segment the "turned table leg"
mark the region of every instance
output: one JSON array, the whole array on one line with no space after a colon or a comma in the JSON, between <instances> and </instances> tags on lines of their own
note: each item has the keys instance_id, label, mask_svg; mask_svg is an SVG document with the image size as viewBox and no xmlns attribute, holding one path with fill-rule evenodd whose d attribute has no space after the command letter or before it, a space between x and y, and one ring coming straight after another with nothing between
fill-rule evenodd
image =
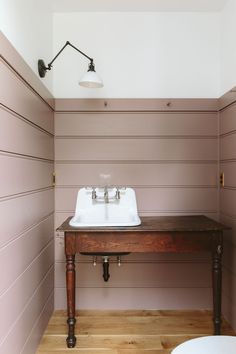
<instances>
[{"instance_id":1,"label":"turned table leg","mask_svg":"<svg viewBox=\"0 0 236 354\"><path fill-rule=\"evenodd\" d=\"M66 276L67 298L67 312L68 320L67 318L68 330L68 336L66 340L67 342L67 348L71 348L75 347L76 342L75 331L75 325L76 321L75 316L75 255L66 255Z\"/></svg>"},{"instance_id":2,"label":"turned table leg","mask_svg":"<svg viewBox=\"0 0 236 354\"><path fill-rule=\"evenodd\" d=\"M222 263L221 265L222 253L223 249L222 242L220 239L219 241L215 246L213 250L212 257L212 266L213 288L213 314L214 330L214 334L216 335L220 335L221 333L221 304L222 282Z\"/></svg>"}]
</instances>

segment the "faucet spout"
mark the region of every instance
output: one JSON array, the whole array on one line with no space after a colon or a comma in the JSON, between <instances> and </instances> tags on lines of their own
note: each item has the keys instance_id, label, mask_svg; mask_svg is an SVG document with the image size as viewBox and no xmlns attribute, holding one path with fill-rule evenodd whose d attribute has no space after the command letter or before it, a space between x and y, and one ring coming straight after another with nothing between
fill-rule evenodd
<instances>
[{"instance_id":1,"label":"faucet spout","mask_svg":"<svg viewBox=\"0 0 236 354\"><path fill-rule=\"evenodd\" d=\"M108 188L106 185L104 188L104 197L105 203L109 203L109 199Z\"/></svg>"}]
</instances>

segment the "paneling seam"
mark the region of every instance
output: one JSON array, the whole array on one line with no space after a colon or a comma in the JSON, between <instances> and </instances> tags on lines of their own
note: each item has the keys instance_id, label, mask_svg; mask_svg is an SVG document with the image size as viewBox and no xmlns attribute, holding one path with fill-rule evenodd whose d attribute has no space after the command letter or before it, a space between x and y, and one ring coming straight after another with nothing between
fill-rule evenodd
<instances>
[{"instance_id":1,"label":"paneling seam","mask_svg":"<svg viewBox=\"0 0 236 354\"><path fill-rule=\"evenodd\" d=\"M47 220L52 216L54 215L54 211L51 212L36 222L20 232L20 233L13 236L10 240L5 243L0 247L0 251L5 248L9 246L9 244L13 243L14 242L24 236L24 235L40 225L42 223ZM52 235L50 240L51 240L53 236Z\"/></svg>"},{"instance_id":2,"label":"paneling seam","mask_svg":"<svg viewBox=\"0 0 236 354\"><path fill-rule=\"evenodd\" d=\"M35 156L31 155L24 154L10 151L2 150L0 150L0 155L12 157L21 158L27 159L34 160L42 162L46 162L49 163L54 164L54 160L52 159L48 159Z\"/></svg>"},{"instance_id":3,"label":"paneling seam","mask_svg":"<svg viewBox=\"0 0 236 354\"><path fill-rule=\"evenodd\" d=\"M0 197L0 203L5 201L14 199L22 197L29 195L35 194L50 190L52 190L55 188L52 186L47 186L49 187L45 187L36 189L23 192L18 193L5 196Z\"/></svg>"},{"instance_id":4,"label":"paneling seam","mask_svg":"<svg viewBox=\"0 0 236 354\"><path fill-rule=\"evenodd\" d=\"M17 118L18 119L29 125L39 131L44 133L53 138L54 138L54 134L53 134L35 123L29 119L27 118L15 111L10 108L2 103L0 103L1 108Z\"/></svg>"},{"instance_id":5,"label":"paneling seam","mask_svg":"<svg viewBox=\"0 0 236 354\"><path fill-rule=\"evenodd\" d=\"M96 159L98 160L55 160L55 164L64 164L62 165L71 164L115 164L113 165L120 164L217 164L219 160L169 160L165 159L161 160L139 160L141 159L133 160L102 160Z\"/></svg>"},{"instance_id":6,"label":"paneling seam","mask_svg":"<svg viewBox=\"0 0 236 354\"><path fill-rule=\"evenodd\" d=\"M45 302L45 303L42 310L39 315L37 319L36 319L34 324L24 344L20 352L20 354L22 354L27 343L30 337L37 326L45 310L48 305L49 301L53 301L54 299L54 288L53 288L46 301Z\"/></svg>"},{"instance_id":7,"label":"paneling seam","mask_svg":"<svg viewBox=\"0 0 236 354\"><path fill-rule=\"evenodd\" d=\"M110 140L114 139L114 140L118 139L125 140L131 140L135 139L140 140L144 139L149 140L154 140L152 139L160 140L164 139L169 140L179 139L183 140L194 139L192 140L205 139L214 139L214 140L218 138L217 135L99 135L57 135L56 137L55 135L55 140L84 140L88 139L93 140L106 140L110 139Z\"/></svg>"},{"instance_id":8,"label":"paneling seam","mask_svg":"<svg viewBox=\"0 0 236 354\"><path fill-rule=\"evenodd\" d=\"M18 280L19 279L25 274L30 267L32 267L32 266L44 252L44 251L52 245L49 244L52 244L53 246L54 241L52 237L47 243L40 251L35 258L31 261L20 275L16 277L9 287L5 289L4 290L1 294L0 292L0 298L12 288ZM49 267L45 274L46 274L49 269L54 265L54 260L53 258L52 262Z\"/></svg>"},{"instance_id":9,"label":"paneling seam","mask_svg":"<svg viewBox=\"0 0 236 354\"><path fill-rule=\"evenodd\" d=\"M180 113L184 113L189 114L187 113L192 113L209 114L207 113L215 114L219 111L217 110L193 110L195 109L189 110L185 110L181 109L177 110L171 110L164 108L162 109L152 109L148 110L142 109L137 109L123 110L119 109L113 110L102 110L104 109L98 110L54 110L55 114L60 113L72 114L75 113L87 113L92 114L92 113L96 114L101 113L151 113L174 113L172 114Z\"/></svg>"},{"instance_id":10,"label":"paneling seam","mask_svg":"<svg viewBox=\"0 0 236 354\"><path fill-rule=\"evenodd\" d=\"M172 185L145 185L147 184L142 185L138 185L132 184L133 185L125 184L125 187L130 187L138 189L164 189L168 188L185 189L216 189L217 187L217 185ZM80 185L56 185L55 189L68 189L81 188L90 186L94 186L97 184L84 184Z\"/></svg>"},{"instance_id":11,"label":"paneling seam","mask_svg":"<svg viewBox=\"0 0 236 354\"><path fill-rule=\"evenodd\" d=\"M10 68L10 69L14 74L29 90L36 95L36 97L40 99L52 112L54 112L54 108L36 91L29 83L29 82L24 79L22 75L17 72L13 66L0 54L0 58L3 60L3 64L4 64Z\"/></svg>"},{"instance_id":12,"label":"paneling seam","mask_svg":"<svg viewBox=\"0 0 236 354\"><path fill-rule=\"evenodd\" d=\"M227 213L223 211L220 210L220 215L223 216L224 216L231 219L236 221L236 215Z\"/></svg>"},{"instance_id":13,"label":"paneling seam","mask_svg":"<svg viewBox=\"0 0 236 354\"><path fill-rule=\"evenodd\" d=\"M179 113L184 115L188 115L189 113L206 115L211 114L212 114L212 119L215 118L216 113L218 113L218 110L208 110L210 111L204 110L199 110L201 111L195 110L179 110L175 111L171 110L164 110L166 109L160 110L122 110L122 111L118 109L112 111L108 110L90 111L89 110L71 111L55 110L55 115L66 114L70 115L81 114L86 114L91 115L89 114L109 115L110 113L115 114L123 114L125 113L130 114L134 114L138 115L139 114L143 114L143 113L152 115L155 113L159 113L169 115L174 115L177 113Z\"/></svg>"},{"instance_id":14,"label":"paneling seam","mask_svg":"<svg viewBox=\"0 0 236 354\"><path fill-rule=\"evenodd\" d=\"M10 327L7 333L0 343L0 347L2 345L8 336L12 329L13 329L17 322L23 314L26 309L29 305L32 300L36 294L37 292L40 288L47 277L53 269L54 267L54 265L52 265L48 270L46 274L45 274L43 278L38 285L31 296L28 300L24 307L13 323ZM49 293L51 294L53 290ZM47 298L48 300L48 297Z\"/></svg>"},{"instance_id":15,"label":"paneling seam","mask_svg":"<svg viewBox=\"0 0 236 354\"><path fill-rule=\"evenodd\" d=\"M219 113L221 113L225 110L229 108L235 104L236 102L236 100L233 100L233 101L223 107L218 110Z\"/></svg>"},{"instance_id":16,"label":"paneling seam","mask_svg":"<svg viewBox=\"0 0 236 354\"><path fill-rule=\"evenodd\" d=\"M236 134L236 129L234 130L232 130L226 133L224 133L220 134L220 138L224 138L229 136L234 135Z\"/></svg>"}]
</instances>

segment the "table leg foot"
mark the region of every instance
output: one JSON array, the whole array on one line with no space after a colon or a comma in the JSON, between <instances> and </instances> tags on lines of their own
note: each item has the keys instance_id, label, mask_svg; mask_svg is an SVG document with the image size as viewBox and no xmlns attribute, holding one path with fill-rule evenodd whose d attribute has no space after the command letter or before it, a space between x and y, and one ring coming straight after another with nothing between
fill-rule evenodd
<instances>
[{"instance_id":1,"label":"table leg foot","mask_svg":"<svg viewBox=\"0 0 236 354\"><path fill-rule=\"evenodd\" d=\"M214 335L220 335L221 333L221 320L217 321L216 319L214 322Z\"/></svg>"},{"instance_id":2,"label":"table leg foot","mask_svg":"<svg viewBox=\"0 0 236 354\"><path fill-rule=\"evenodd\" d=\"M221 294L222 288L221 290L222 284L222 267L221 263L222 253L222 242L219 242L216 246L214 251L213 254L213 267L212 271L213 279L213 315L214 331L214 335L220 335L221 333Z\"/></svg>"},{"instance_id":3,"label":"table leg foot","mask_svg":"<svg viewBox=\"0 0 236 354\"><path fill-rule=\"evenodd\" d=\"M66 340L67 344L67 347L70 348L74 348L76 344L76 337L75 336L71 337L68 336Z\"/></svg>"},{"instance_id":4,"label":"table leg foot","mask_svg":"<svg viewBox=\"0 0 236 354\"><path fill-rule=\"evenodd\" d=\"M67 347L70 348L74 348L76 344L76 338L74 334L76 319L74 318L70 318L67 320L68 326L68 336L66 340L67 344Z\"/></svg>"},{"instance_id":5,"label":"table leg foot","mask_svg":"<svg viewBox=\"0 0 236 354\"><path fill-rule=\"evenodd\" d=\"M67 314L68 334L67 341L66 339L68 349L69 348L71 348L75 347L76 342L75 331L75 325L76 321L75 314L75 255L66 255L66 269L67 291Z\"/></svg>"}]
</instances>

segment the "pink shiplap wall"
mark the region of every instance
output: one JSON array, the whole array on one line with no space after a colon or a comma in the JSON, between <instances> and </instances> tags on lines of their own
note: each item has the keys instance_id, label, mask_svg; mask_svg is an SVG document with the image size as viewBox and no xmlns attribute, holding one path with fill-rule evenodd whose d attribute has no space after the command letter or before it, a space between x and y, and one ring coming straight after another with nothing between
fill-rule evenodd
<instances>
[{"instance_id":1,"label":"pink shiplap wall","mask_svg":"<svg viewBox=\"0 0 236 354\"><path fill-rule=\"evenodd\" d=\"M225 184L223 188L220 189L220 220L231 227L233 229L225 234L224 259L223 290L223 313L236 331L236 267L235 263L236 255L236 89L233 90L224 95L220 100L220 171L224 173Z\"/></svg>"},{"instance_id":2,"label":"pink shiplap wall","mask_svg":"<svg viewBox=\"0 0 236 354\"><path fill-rule=\"evenodd\" d=\"M56 208L55 227L74 212L77 191L81 186L100 184L100 174L111 174L111 184L127 185L135 187L140 215L161 215L204 214L217 219L219 208L218 177L219 149L220 153L220 170L225 173L225 187L220 190L220 220L233 227L232 231L227 233L225 238L223 302L223 313L236 329L236 310L235 297L236 275L235 265L236 253L236 177L235 135L236 129L236 92L230 92L220 99L220 150L218 146L218 101L209 99L143 100L56 100L55 125L56 168L57 182L55 193ZM1 219L0 254L1 281L0 286L0 353L14 354L19 352L33 354L53 309L54 291L54 248L53 231L54 191L52 187L52 173L54 169L54 150L53 98L1 33L0 38L1 55L0 60L0 210ZM104 283L102 279L101 263L94 268L89 257L77 256L77 296L77 306L81 308L211 308L211 287L210 260L207 254L183 255L159 255L133 254L124 258L124 265L119 268L112 259L110 282ZM55 308L66 308L64 251L62 234L56 232L55 243Z\"/></svg>"},{"instance_id":3,"label":"pink shiplap wall","mask_svg":"<svg viewBox=\"0 0 236 354\"><path fill-rule=\"evenodd\" d=\"M61 100L57 99L55 117L55 166L57 182L55 192L55 227L59 225L68 216L74 213L77 192L80 187L88 185L96 185L101 183L100 174L111 174L110 184L134 186L137 197L138 207L140 215L163 215L204 214L216 219L218 215L218 189L217 184L218 162L218 123L217 100L187 100L180 99L168 101L160 99L140 100L131 99L121 100ZM111 263L111 277L108 283L103 283L101 263L93 268L90 257L81 256L77 257L78 276L77 307L82 308L205 308L211 308L211 281L209 256L205 254L197 255L162 255L132 254L124 258L124 265L119 268L115 263ZM65 270L63 242L63 235L56 232L55 295L55 308L66 308L66 298L64 274Z\"/></svg>"},{"instance_id":4,"label":"pink shiplap wall","mask_svg":"<svg viewBox=\"0 0 236 354\"><path fill-rule=\"evenodd\" d=\"M0 38L1 57L0 62L0 75L1 79L0 92L0 216L1 220L0 243L0 353L14 354L19 353L30 354L34 353L54 306L54 240L53 236L54 220L54 192L52 186L52 173L54 169L54 125L52 99L39 80L26 65L22 59L5 37L1 33Z\"/></svg>"}]
</instances>

